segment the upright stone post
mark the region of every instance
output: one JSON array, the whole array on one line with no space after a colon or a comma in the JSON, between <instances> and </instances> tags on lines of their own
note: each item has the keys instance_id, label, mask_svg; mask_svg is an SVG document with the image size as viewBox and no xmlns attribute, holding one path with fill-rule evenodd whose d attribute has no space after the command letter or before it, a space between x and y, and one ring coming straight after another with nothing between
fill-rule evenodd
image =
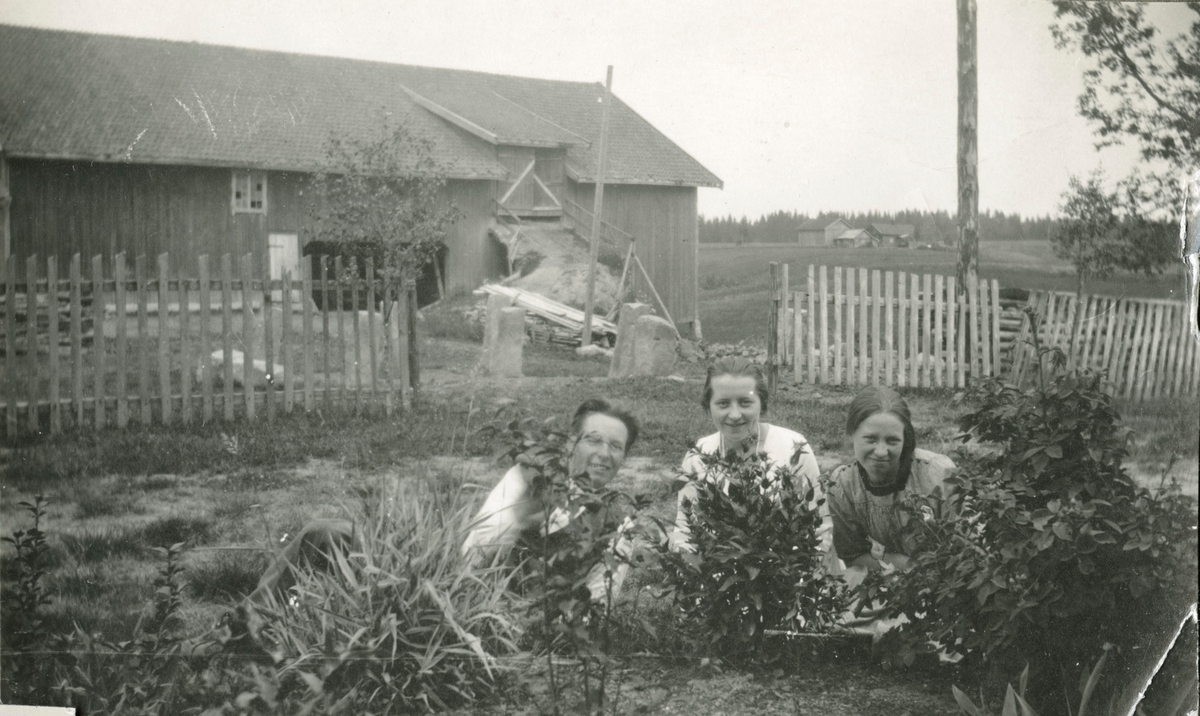
<instances>
[{"instance_id":1,"label":"upright stone post","mask_svg":"<svg viewBox=\"0 0 1200 716\"><path fill-rule=\"evenodd\" d=\"M488 294L484 326L483 347L481 357L483 366L487 369L491 363L491 355L494 351L498 335L501 315L501 310L513 306L513 300L510 296L495 294Z\"/></svg>"},{"instance_id":2,"label":"upright stone post","mask_svg":"<svg viewBox=\"0 0 1200 716\"><path fill-rule=\"evenodd\" d=\"M525 334L525 309L518 307L510 307L499 310L496 339L489 357L488 374L498 377L519 377L523 375L522 369L523 349Z\"/></svg>"},{"instance_id":3,"label":"upright stone post","mask_svg":"<svg viewBox=\"0 0 1200 716\"><path fill-rule=\"evenodd\" d=\"M635 350L635 341L636 325L639 318L645 315L650 315L651 309L649 305L638 302L623 304L620 310L618 322L618 334L608 374L610 378L624 377L632 374Z\"/></svg>"},{"instance_id":4,"label":"upright stone post","mask_svg":"<svg viewBox=\"0 0 1200 716\"><path fill-rule=\"evenodd\" d=\"M650 375L669 375L674 367L677 355L676 346L677 339L675 328L671 322L657 316L644 315L637 319L635 331L635 345L632 374L641 376Z\"/></svg>"}]
</instances>

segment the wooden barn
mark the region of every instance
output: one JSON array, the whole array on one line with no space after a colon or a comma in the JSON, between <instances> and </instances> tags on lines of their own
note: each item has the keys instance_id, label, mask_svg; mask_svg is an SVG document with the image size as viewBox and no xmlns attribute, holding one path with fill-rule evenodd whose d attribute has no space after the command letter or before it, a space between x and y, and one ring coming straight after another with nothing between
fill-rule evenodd
<instances>
[{"instance_id":1,"label":"wooden barn","mask_svg":"<svg viewBox=\"0 0 1200 716\"><path fill-rule=\"evenodd\" d=\"M798 244L802 246L833 246L835 239L845 232L852 229L851 225L843 219L837 218L832 221L819 219L811 219L804 222L798 229Z\"/></svg>"},{"instance_id":2,"label":"wooden barn","mask_svg":"<svg viewBox=\"0 0 1200 716\"><path fill-rule=\"evenodd\" d=\"M258 265L280 271L298 264L308 222L305 192L312 174L328 167L327 148L331 138L376 140L385 122L396 122L433 146L434 157L449 180L448 197L464 214L450 236L442 274L449 292L465 291L506 272L505 247L488 233L500 214L550 222L592 207L596 178L602 85L207 45L0 25L0 204L5 256L56 255L64 272L71 255L170 253L175 269L194 271L198 255L253 254ZM677 324L696 322L697 187L721 187L721 181L615 96L611 111L603 219L636 240L636 252Z\"/></svg>"},{"instance_id":3,"label":"wooden barn","mask_svg":"<svg viewBox=\"0 0 1200 716\"><path fill-rule=\"evenodd\" d=\"M911 224L877 223L872 223L866 229L880 246L893 247L911 247L914 242L915 234L915 226Z\"/></svg>"}]
</instances>

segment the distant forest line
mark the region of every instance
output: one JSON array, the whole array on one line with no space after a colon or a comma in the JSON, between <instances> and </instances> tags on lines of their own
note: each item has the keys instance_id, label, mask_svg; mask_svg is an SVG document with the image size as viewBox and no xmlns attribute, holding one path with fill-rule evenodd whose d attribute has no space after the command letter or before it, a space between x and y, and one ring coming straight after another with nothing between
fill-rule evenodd
<instances>
[{"instance_id":1,"label":"distant forest line","mask_svg":"<svg viewBox=\"0 0 1200 716\"><path fill-rule=\"evenodd\" d=\"M915 228L916 243L953 244L958 240L956 218L944 210L939 212L905 211L894 213L874 212L858 213L823 212L814 217L795 212L778 211L751 221L745 218L699 216L699 239L701 243L796 243L799 226L813 217L826 224L840 217L856 228L864 228L873 223L912 224ZM1058 221L1048 216L1028 218L1016 214L989 211L980 212L980 241L1049 241L1057 229Z\"/></svg>"}]
</instances>

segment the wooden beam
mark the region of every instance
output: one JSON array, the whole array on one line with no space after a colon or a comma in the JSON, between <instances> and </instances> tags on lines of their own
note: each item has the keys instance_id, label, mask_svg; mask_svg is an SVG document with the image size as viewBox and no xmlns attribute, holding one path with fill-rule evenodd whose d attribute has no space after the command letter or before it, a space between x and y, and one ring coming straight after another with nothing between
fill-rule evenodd
<instances>
[{"instance_id":1,"label":"wooden beam","mask_svg":"<svg viewBox=\"0 0 1200 716\"><path fill-rule=\"evenodd\" d=\"M420 95L408 88L401 85L401 89L417 104L465 130L493 144L498 144L497 135L444 107Z\"/></svg>"},{"instance_id":2,"label":"wooden beam","mask_svg":"<svg viewBox=\"0 0 1200 716\"><path fill-rule=\"evenodd\" d=\"M502 207L511 196L517 187L523 182L526 177L533 169L537 159L533 159L526 167L498 202ZM508 211L507 207L504 207L506 211Z\"/></svg>"},{"instance_id":3,"label":"wooden beam","mask_svg":"<svg viewBox=\"0 0 1200 716\"><path fill-rule=\"evenodd\" d=\"M590 251L588 277L581 346L591 345L594 296L596 271L603 204L604 186L607 158L607 138L610 109L613 68L610 64L607 68L605 92L603 98L600 135L598 152L599 156L595 189L594 205L590 241Z\"/></svg>"}]
</instances>

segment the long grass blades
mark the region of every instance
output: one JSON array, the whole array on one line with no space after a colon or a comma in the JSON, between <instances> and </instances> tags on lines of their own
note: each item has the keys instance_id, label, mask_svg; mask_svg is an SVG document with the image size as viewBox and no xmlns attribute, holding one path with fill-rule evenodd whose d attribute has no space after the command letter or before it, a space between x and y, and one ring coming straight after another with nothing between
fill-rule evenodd
<instances>
[{"instance_id":1,"label":"long grass blades","mask_svg":"<svg viewBox=\"0 0 1200 716\"><path fill-rule=\"evenodd\" d=\"M331 554L327 570L297 567L296 583L287 594L270 597L262 613L266 620L263 641L273 644L287 667L318 680L325 699L353 693L354 709L387 712L417 708L449 708L489 691L505 668L504 657L517 652L517 631L508 583L512 572L508 567L472 568L460 550L476 505L454 480L428 475L396 481L382 493L368 494L352 519L356 526L353 548Z\"/></svg>"}]
</instances>

